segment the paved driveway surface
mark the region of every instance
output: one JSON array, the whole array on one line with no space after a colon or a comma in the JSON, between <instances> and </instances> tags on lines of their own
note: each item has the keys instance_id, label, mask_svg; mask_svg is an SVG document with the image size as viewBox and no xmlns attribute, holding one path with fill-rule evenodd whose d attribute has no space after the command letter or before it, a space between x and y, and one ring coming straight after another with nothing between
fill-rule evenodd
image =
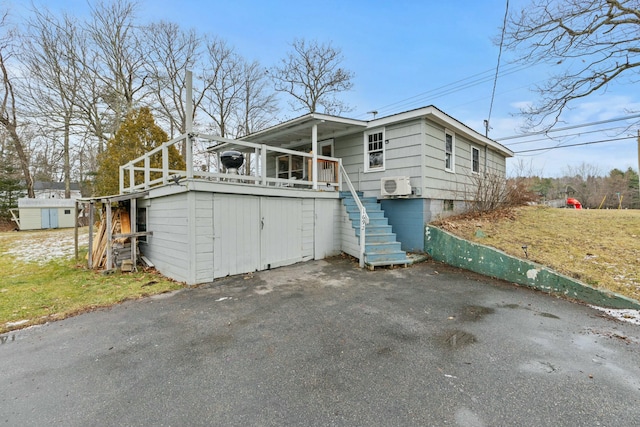
<instances>
[{"instance_id":1,"label":"paved driveway surface","mask_svg":"<svg viewBox=\"0 0 640 427\"><path fill-rule=\"evenodd\" d=\"M429 262L406 268L370 271L357 269L349 260L337 258L220 280L210 285L126 304L34 328L0 336L0 425L23 426L31 425L276 426L510 426L632 426L640 423L640 327L607 319L591 308Z\"/></svg>"}]
</instances>

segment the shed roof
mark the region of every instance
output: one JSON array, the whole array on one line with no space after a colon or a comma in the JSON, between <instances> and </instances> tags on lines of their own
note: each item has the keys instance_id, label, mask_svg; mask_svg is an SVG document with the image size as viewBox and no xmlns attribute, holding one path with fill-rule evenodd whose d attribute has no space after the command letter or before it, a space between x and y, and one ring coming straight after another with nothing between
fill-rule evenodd
<instances>
[{"instance_id":1,"label":"shed roof","mask_svg":"<svg viewBox=\"0 0 640 427\"><path fill-rule=\"evenodd\" d=\"M75 207L75 199L46 198L18 198L18 208L40 208L71 207Z\"/></svg>"}]
</instances>

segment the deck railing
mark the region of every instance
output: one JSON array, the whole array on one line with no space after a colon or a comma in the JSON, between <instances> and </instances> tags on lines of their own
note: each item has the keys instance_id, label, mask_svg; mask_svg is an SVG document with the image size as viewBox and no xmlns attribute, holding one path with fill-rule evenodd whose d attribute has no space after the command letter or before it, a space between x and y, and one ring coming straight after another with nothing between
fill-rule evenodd
<instances>
[{"instance_id":1,"label":"deck railing","mask_svg":"<svg viewBox=\"0 0 640 427\"><path fill-rule=\"evenodd\" d=\"M360 200L358 195L346 171L340 162L339 167L345 183L355 201L359 211L360 222L359 223L360 230L359 243L359 264L360 268L364 268L364 256L366 241L366 226L369 222L369 218L366 209Z\"/></svg>"},{"instance_id":2,"label":"deck railing","mask_svg":"<svg viewBox=\"0 0 640 427\"><path fill-rule=\"evenodd\" d=\"M209 135L182 135L169 141L120 167L119 184L120 194L146 190L156 186L179 182L182 179L198 179L234 183L322 190L330 187L337 189L341 189L340 160L332 157L316 155L317 163L313 164L314 154L245 141L235 140ZM192 146L195 139L210 141L213 145L206 150L211 155L217 156L213 170L201 170L194 166L193 150L187 149L186 170L169 169L169 147L182 143ZM249 174L230 174L222 172L222 166L218 155L227 150L235 150L253 158ZM290 159L286 170L278 170L278 157ZM317 167L317 174L313 173L313 167ZM294 163L299 169L291 168Z\"/></svg>"}]
</instances>

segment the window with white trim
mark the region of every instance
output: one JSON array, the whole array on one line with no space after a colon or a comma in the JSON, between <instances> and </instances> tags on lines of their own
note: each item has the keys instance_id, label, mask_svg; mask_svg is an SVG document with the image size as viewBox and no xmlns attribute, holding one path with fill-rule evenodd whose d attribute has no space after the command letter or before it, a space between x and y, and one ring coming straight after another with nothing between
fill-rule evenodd
<instances>
[{"instance_id":1,"label":"window with white trim","mask_svg":"<svg viewBox=\"0 0 640 427\"><path fill-rule=\"evenodd\" d=\"M378 130L371 132L365 133L365 171L371 171L384 170L385 162L385 150L384 129L382 130Z\"/></svg>"},{"instance_id":2,"label":"window with white trim","mask_svg":"<svg viewBox=\"0 0 640 427\"><path fill-rule=\"evenodd\" d=\"M455 139L453 134L445 130L445 169L448 171L454 171L455 159L454 155L455 151Z\"/></svg>"},{"instance_id":3,"label":"window with white trim","mask_svg":"<svg viewBox=\"0 0 640 427\"><path fill-rule=\"evenodd\" d=\"M480 169L479 165L480 163L479 149L475 148L476 147L471 147L472 161L472 172L477 173L479 173Z\"/></svg>"}]
</instances>

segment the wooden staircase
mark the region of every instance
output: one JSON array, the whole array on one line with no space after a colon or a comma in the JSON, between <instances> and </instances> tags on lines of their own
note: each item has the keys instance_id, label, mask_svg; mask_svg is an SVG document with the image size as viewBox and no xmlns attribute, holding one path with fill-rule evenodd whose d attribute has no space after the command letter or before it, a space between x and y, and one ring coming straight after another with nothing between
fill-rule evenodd
<instances>
[{"instance_id":1,"label":"wooden staircase","mask_svg":"<svg viewBox=\"0 0 640 427\"><path fill-rule=\"evenodd\" d=\"M411 262L408 258L406 252L401 250L401 243L396 241L396 236L392 230L392 226L388 224L388 220L385 216L380 204L375 197L362 197L362 192L357 193L369 216L369 224L366 225L365 234L364 264L371 269L377 266L407 265ZM351 192L341 192L340 195L342 202L351 221L357 238L360 236L360 212Z\"/></svg>"}]
</instances>

